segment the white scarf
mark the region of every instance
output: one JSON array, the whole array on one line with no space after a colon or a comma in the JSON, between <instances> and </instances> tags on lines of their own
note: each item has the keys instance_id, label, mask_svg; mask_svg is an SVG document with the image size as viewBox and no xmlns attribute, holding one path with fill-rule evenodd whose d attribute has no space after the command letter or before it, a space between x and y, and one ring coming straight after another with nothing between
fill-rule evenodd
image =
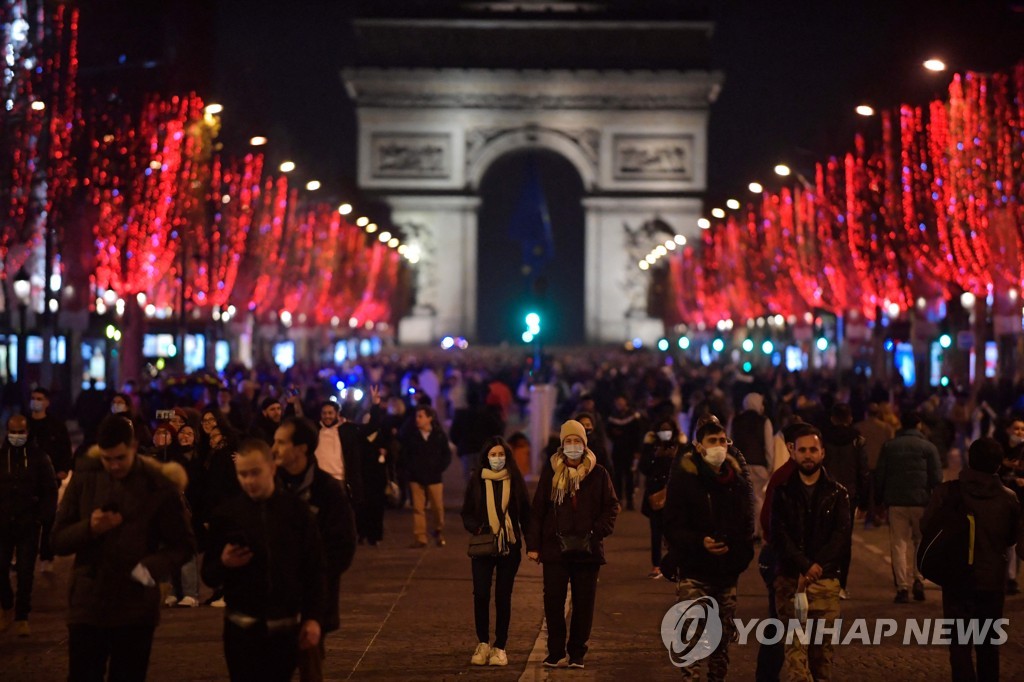
<instances>
[{"instance_id":1,"label":"white scarf","mask_svg":"<svg viewBox=\"0 0 1024 682\"><path fill-rule=\"evenodd\" d=\"M508 468L496 472L485 467L481 471L481 477L485 482L487 515L491 531L498 537L498 549L500 555L506 555L510 546L517 542L513 523L510 516L507 512L511 493L511 478ZM500 481L504 483L502 488L500 512L504 519L503 525L499 518L499 509L496 504L494 489L494 481Z\"/></svg>"},{"instance_id":2,"label":"white scarf","mask_svg":"<svg viewBox=\"0 0 1024 682\"><path fill-rule=\"evenodd\" d=\"M550 461L554 474L552 482L552 490L551 499L557 505L561 505L567 492L570 497L575 496L579 489L581 481L596 467L596 455L588 448L579 464L575 467L568 466L567 457L560 448L556 453L551 456Z\"/></svg>"}]
</instances>

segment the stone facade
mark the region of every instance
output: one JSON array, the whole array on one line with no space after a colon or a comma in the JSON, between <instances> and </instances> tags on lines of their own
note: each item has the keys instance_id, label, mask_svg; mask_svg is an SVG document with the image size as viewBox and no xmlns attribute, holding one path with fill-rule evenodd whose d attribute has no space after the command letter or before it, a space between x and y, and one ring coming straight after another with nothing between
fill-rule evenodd
<instances>
[{"instance_id":1,"label":"stone facade","mask_svg":"<svg viewBox=\"0 0 1024 682\"><path fill-rule=\"evenodd\" d=\"M432 343L445 334L460 334L472 339L476 333L478 189L490 165L506 154L532 149L549 150L567 159L579 173L585 191L585 318L588 343L617 343L636 336L649 343L663 334L661 322L646 315L647 274L636 267L645 254L666 237L640 228L655 222L674 234L695 237L706 183L707 110L720 88L721 76L707 71L600 71L377 68L347 68L342 75L357 110L359 133L359 186L381 197L392 208L392 220L421 252L416 278L416 308L399 326L399 340L404 343Z\"/></svg>"}]
</instances>

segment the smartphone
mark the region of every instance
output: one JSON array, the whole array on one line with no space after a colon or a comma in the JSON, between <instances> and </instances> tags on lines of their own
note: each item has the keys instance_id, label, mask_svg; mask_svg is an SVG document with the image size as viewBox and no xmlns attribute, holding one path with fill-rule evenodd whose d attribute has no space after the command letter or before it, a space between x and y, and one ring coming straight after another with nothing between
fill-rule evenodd
<instances>
[{"instance_id":1,"label":"smartphone","mask_svg":"<svg viewBox=\"0 0 1024 682\"><path fill-rule=\"evenodd\" d=\"M156 414L155 417L156 421L168 421L174 418L175 413L173 409L169 410L156 410Z\"/></svg>"}]
</instances>

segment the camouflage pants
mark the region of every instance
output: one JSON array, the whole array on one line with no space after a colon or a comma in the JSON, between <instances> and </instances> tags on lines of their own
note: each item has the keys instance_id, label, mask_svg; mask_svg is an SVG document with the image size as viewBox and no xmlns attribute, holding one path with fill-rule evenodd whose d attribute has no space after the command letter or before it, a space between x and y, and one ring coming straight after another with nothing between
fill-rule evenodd
<instances>
[{"instance_id":1,"label":"camouflage pants","mask_svg":"<svg viewBox=\"0 0 1024 682\"><path fill-rule=\"evenodd\" d=\"M795 634L790 642L785 642L785 655L781 678L786 682L814 682L831 679L833 652L833 646L827 634L820 644L814 644L812 632L812 641L804 645ZM808 602L808 619L824 620L832 622L840 616L839 601L839 581L835 579L825 579L811 584L806 590ZM798 585L797 579L778 576L775 581L776 608L781 621L788 627L789 620L796 618L793 601Z\"/></svg>"},{"instance_id":2,"label":"camouflage pants","mask_svg":"<svg viewBox=\"0 0 1024 682\"><path fill-rule=\"evenodd\" d=\"M735 583L730 585L715 585L694 579L683 578L676 585L677 601L693 600L703 596L712 597L717 601L723 628L722 642L707 660L707 680L712 681L725 680L729 662L728 647L734 637L734 623L737 599L737 588ZM684 680L701 680L705 661L699 661L691 665L680 669Z\"/></svg>"}]
</instances>

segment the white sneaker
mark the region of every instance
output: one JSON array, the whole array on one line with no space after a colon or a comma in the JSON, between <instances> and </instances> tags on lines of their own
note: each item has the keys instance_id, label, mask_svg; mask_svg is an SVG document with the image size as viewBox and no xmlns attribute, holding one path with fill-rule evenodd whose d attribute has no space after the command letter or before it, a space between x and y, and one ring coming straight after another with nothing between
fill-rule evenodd
<instances>
[{"instance_id":1,"label":"white sneaker","mask_svg":"<svg viewBox=\"0 0 1024 682\"><path fill-rule=\"evenodd\" d=\"M51 560L43 560L40 564L40 569L43 574L51 574L54 572L53 563Z\"/></svg>"},{"instance_id":2,"label":"white sneaker","mask_svg":"<svg viewBox=\"0 0 1024 682\"><path fill-rule=\"evenodd\" d=\"M226 608L226 604L225 599L221 598L211 602L210 606L217 608Z\"/></svg>"},{"instance_id":3,"label":"white sneaker","mask_svg":"<svg viewBox=\"0 0 1024 682\"><path fill-rule=\"evenodd\" d=\"M490 650L490 654L488 660L488 665L495 666L506 666L508 662L507 656L505 650L495 648Z\"/></svg>"},{"instance_id":4,"label":"white sneaker","mask_svg":"<svg viewBox=\"0 0 1024 682\"><path fill-rule=\"evenodd\" d=\"M190 596L186 596L176 603L178 607L197 607L199 603L198 600Z\"/></svg>"},{"instance_id":5,"label":"white sneaker","mask_svg":"<svg viewBox=\"0 0 1024 682\"><path fill-rule=\"evenodd\" d=\"M488 664L488 659L490 651L490 648L488 644L484 642L479 642L470 661L472 665L477 665L482 666Z\"/></svg>"},{"instance_id":6,"label":"white sneaker","mask_svg":"<svg viewBox=\"0 0 1024 682\"><path fill-rule=\"evenodd\" d=\"M839 599L841 600L845 600L849 599L849 594L845 589L841 589L839 593Z\"/></svg>"},{"instance_id":7,"label":"white sneaker","mask_svg":"<svg viewBox=\"0 0 1024 682\"><path fill-rule=\"evenodd\" d=\"M173 607L178 603L178 599L173 595L170 595L165 598L164 602L165 606L169 607Z\"/></svg>"}]
</instances>

